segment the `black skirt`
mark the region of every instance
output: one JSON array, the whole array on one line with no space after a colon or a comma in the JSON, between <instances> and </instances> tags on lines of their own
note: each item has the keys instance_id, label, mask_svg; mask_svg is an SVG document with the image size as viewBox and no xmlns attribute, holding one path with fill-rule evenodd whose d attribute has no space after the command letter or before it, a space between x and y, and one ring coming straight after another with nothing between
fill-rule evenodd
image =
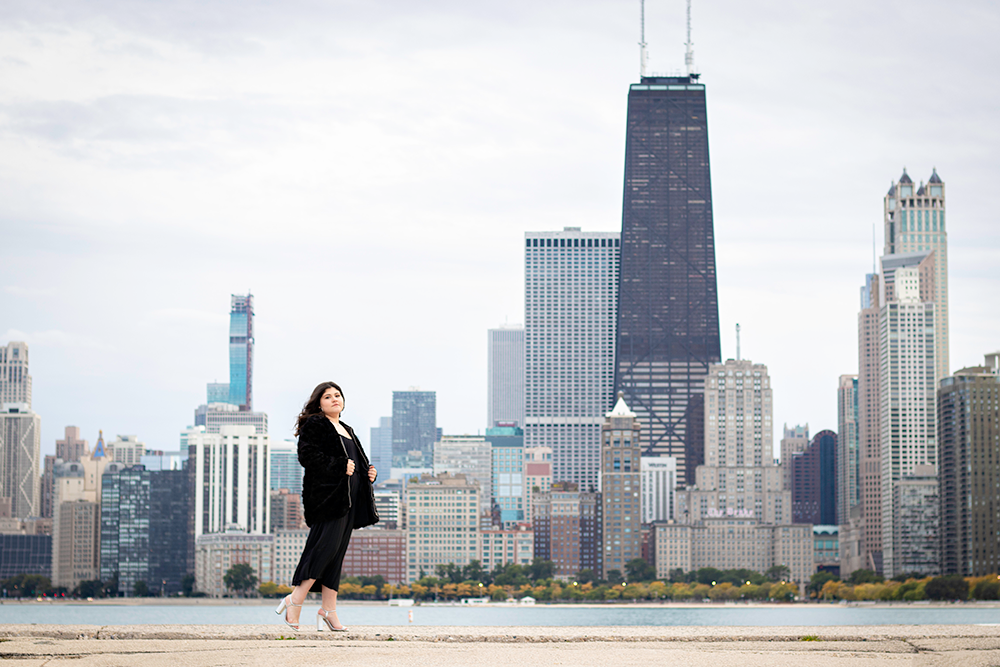
<instances>
[{"instance_id":1,"label":"black skirt","mask_svg":"<svg viewBox=\"0 0 1000 667\"><path fill-rule=\"evenodd\" d=\"M355 511L361 474L367 474L367 468L363 472L354 440L341 437L348 454L355 461L356 467L354 474L349 481L351 506L346 515L338 519L318 523L312 526L292 581L293 586L298 586L301 582L311 579L316 579L309 592L321 592L323 587L339 591L342 566L349 544L355 521Z\"/></svg>"},{"instance_id":2,"label":"black skirt","mask_svg":"<svg viewBox=\"0 0 1000 667\"><path fill-rule=\"evenodd\" d=\"M316 524L312 526L292 582L293 586L297 586L304 580L315 579L310 592L321 592L322 587L339 590L342 566L352 533L354 520L353 505L348 514L341 518Z\"/></svg>"}]
</instances>

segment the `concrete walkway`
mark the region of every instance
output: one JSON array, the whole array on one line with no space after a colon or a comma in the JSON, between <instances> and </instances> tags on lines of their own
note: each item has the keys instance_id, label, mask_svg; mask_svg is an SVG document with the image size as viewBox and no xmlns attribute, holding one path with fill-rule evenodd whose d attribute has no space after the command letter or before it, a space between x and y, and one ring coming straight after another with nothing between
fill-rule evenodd
<instances>
[{"instance_id":1,"label":"concrete walkway","mask_svg":"<svg viewBox=\"0 0 1000 667\"><path fill-rule=\"evenodd\" d=\"M1000 626L682 627L502 627L358 627L347 633L291 632L280 626L81 626L23 625L0 627L0 658L4 665L89 667L93 666L208 667L236 665L288 666L376 664L380 667L454 667L464 665L620 667L664 665L727 667L861 665L919 665L975 667L1000 667Z\"/></svg>"}]
</instances>

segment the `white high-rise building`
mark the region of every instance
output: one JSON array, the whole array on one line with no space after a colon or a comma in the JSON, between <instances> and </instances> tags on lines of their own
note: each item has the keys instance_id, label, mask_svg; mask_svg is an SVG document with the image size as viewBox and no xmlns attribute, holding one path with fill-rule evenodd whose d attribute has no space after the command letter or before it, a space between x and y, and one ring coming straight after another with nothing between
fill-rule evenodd
<instances>
[{"instance_id":1,"label":"white high-rise building","mask_svg":"<svg viewBox=\"0 0 1000 667\"><path fill-rule=\"evenodd\" d=\"M491 509L492 487L492 445L484 436L443 436L434 446L433 474L437 476L447 473L453 474L463 474L468 482L479 486L482 512L488 514Z\"/></svg>"},{"instance_id":2,"label":"white high-rise building","mask_svg":"<svg viewBox=\"0 0 1000 667\"><path fill-rule=\"evenodd\" d=\"M145 454L146 450L145 444L139 441L136 435L118 435L115 441L107 443L106 448L107 453L111 460L122 463L126 466L130 466L140 464L142 458Z\"/></svg>"},{"instance_id":3,"label":"white high-rise building","mask_svg":"<svg viewBox=\"0 0 1000 667\"><path fill-rule=\"evenodd\" d=\"M937 457L935 304L927 300L933 293L921 278L933 279L934 273L928 271L931 257L900 266L901 257L883 257L883 279L886 297L880 312L879 348L880 366L879 388L883 575L890 578L904 571L904 553L927 552L921 546L908 543L914 539L937 540L932 528L914 534L900 519L900 487L907 477L922 477L921 489L927 488L928 466L937 466ZM922 493L920 497L936 499L936 493Z\"/></svg>"},{"instance_id":4,"label":"white high-rise building","mask_svg":"<svg viewBox=\"0 0 1000 667\"><path fill-rule=\"evenodd\" d=\"M488 330L488 348L487 427L510 424L523 428L525 416L525 329L520 326L505 326L500 328Z\"/></svg>"},{"instance_id":5,"label":"white high-rise building","mask_svg":"<svg viewBox=\"0 0 1000 667\"><path fill-rule=\"evenodd\" d=\"M269 439L266 433L259 434L253 425L222 425L219 433L210 433L202 426L191 427L181 434L181 446L189 451L189 466L193 466L196 493L194 499L194 537L235 529L255 534L268 534L270 527L269 504L270 470Z\"/></svg>"},{"instance_id":6,"label":"white high-rise building","mask_svg":"<svg viewBox=\"0 0 1000 667\"><path fill-rule=\"evenodd\" d=\"M933 253L932 275L921 275L928 293L922 300L934 303L935 367L935 382L949 376L949 308L948 285L947 235L945 223L945 203L946 187L934 168L926 185L922 182L916 189L905 169L898 183L894 182L884 198L884 216L885 260L889 255L924 254Z\"/></svg>"},{"instance_id":7,"label":"white high-rise building","mask_svg":"<svg viewBox=\"0 0 1000 667\"><path fill-rule=\"evenodd\" d=\"M525 448L550 447L553 453L553 481L577 482L580 491L597 490L600 463L600 441L603 416L613 404L620 233L614 232L583 232L577 227L567 227L561 232L526 232L525 265Z\"/></svg>"},{"instance_id":8,"label":"white high-rise building","mask_svg":"<svg viewBox=\"0 0 1000 667\"><path fill-rule=\"evenodd\" d=\"M657 521L675 520L675 494L677 483L677 458L670 456L659 457L641 457L641 520L644 525Z\"/></svg>"},{"instance_id":9,"label":"white high-rise building","mask_svg":"<svg viewBox=\"0 0 1000 667\"><path fill-rule=\"evenodd\" d=\"M4 346L0 346L0 405L7 403L25 403L30 409L32 401L32 380L29 369L28 345L24 342L11 342Z\"/></svg>"},{"instance_id":10,"label":"white high-rise building","mask_svg":"<svg viewBox=\"0 0 1000 667\"><path fill-rule=\"evenodd\" d=\"M40 417L30 409L28 403L5 403L0 406L0 497L8 496L11 500L11 517L16 518L26 518L40 515L40 490L41 485L40 452Z\"/></svg>"},{"instance_id":11,"label":"white high-rise building","mask_svg":"<svg viewBox=\"0 0 1000 667\"><path fill-rule=\"evenodd\" d=\"M695 486L677 492L677 521L673 524L658 523L656 527L657 570L659 576L666 576L674 569L695 570L705 567L724 569L745 568L763 572L776 565L785 565L802 590L815 570L812 525L792 523L791 490L785 487L781 466L775 465L773 456L772 393L766 365L731 359L724 363L711 365L705 384L705 464L695 468Z\"/></svg>"},{"instance_id":12,"label":"white high-rise building","mask_svg":"<svg viewBox=\"0 0 1000 667\"><path fill-rule=\"evenodd\" d=\"M836 515L838 525L848 524L851 509L860 504L859 468L860 464L858 426L858 375L840 375L838 389L838 439L836 455L837 503Z\"/></svg>"}]
</instances>

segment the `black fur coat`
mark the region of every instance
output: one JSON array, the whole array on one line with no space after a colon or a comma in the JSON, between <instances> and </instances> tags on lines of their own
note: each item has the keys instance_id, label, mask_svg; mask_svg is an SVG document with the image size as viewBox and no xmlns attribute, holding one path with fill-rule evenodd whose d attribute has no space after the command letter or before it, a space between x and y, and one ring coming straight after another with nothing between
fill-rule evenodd
<instances>
[{"instance_id":1,"label":"black fur coat","mask_svg":"<svg viewBox=\"0 0 1000 667\"><path fill-rule=\"evenodd\" d=\"M304 470L302 497L305 521L308 526L340 518L346 515L351 505L350 486L346 470L348 457L346 450L333 424L324 415L311 415L300 429L298 444L298 459ZM359 486L356 501L354 529L372 525L380 521L375 507L373 489L367 473L370 464L358 438L351 427L341 421L357 445L362 464L356 467L354 475L358 477Z\"/></svg>"}]
</instances>

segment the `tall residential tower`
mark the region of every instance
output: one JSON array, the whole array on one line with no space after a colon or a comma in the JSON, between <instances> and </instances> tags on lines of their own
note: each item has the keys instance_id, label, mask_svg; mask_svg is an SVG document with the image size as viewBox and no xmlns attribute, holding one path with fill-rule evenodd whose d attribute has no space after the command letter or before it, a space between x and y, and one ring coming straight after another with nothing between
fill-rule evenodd
<instances>
[{"instance_id":1,"label":"tall residential tower","mask_svg":"<svg viewBox=\"0 0 1000 667\"><path fill-rule=\"evenodd\" d=\"M926 186L923 182L916 188L905 169L898 183L893 183L884 199L884 223L885 255L900 255L913 253L934 254L933 279L930 293L926 299L934 304L935 353L935 376L937 382L949 375L949 325L947 235L945 225L945 185L934 168Z\"/></svg>"},{"instance_id":2,"label":"tall residential tower","mask_svg":"<svg viewBox=\"0 0 1000 667\"><path fill-rule=\"evenodd\" d=\"M0 406L5 403L22 403L31 408L32 384L32 379L29 373L29 364L28 345L23 342L11 342L4 346L0 346Z\"/></svg>"},{"instance_id":3,"label":"tall residential tower","mask_svg":"<svg viewBox=\"0 0 1000 667\"><path fill-rule=\"evenodd\" d=\"M231 302L229 351L230 365L229 403L240 406L241 411L252 411L252 393L254 341L253 326L254 315L252 293L245 296L232 295Z\"/></svg>"}]
</instances>

